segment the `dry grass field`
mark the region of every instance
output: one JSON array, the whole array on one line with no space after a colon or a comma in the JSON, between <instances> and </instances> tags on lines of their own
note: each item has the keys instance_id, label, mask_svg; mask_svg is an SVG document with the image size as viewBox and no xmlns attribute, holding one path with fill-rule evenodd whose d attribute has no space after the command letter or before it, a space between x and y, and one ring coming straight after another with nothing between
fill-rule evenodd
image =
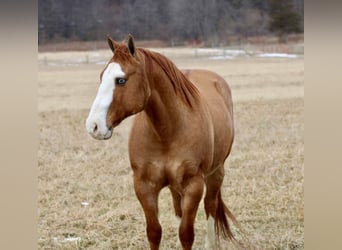
<instances>
[{"instance_id":1,"label":"dry grass field","mask_svg":"<svg viewBox=\"0 0 342 250\"><path fill-rule=\"evenodd\" d=\"M40 249L147 249L148 244L145 234L145 224L143 212L133 190L132 175L128 159L127 144L132 118L127 119L115 129L113 137L107 141L98 141L91 138L85 131L85 120L99 84L99 74L110 54L109 49L104 51L84 52L39 53L38 98L40 141L38 155L38 215L38 245ZM254 56L238 57L231 60L212 60L207 56L194 56L193 52L186 49L159 49L182 68L205 68L221 74L231 85L234 103L236 135L231 155L225 166L226 175L222 190L224 200L240 222L248 237L243 239L237 231L237 238L245 245L244 249L304 249L304 121L303 117L304 101L304 63L303 56L292 58L266 58ZM176 249L178 220L174 216L170 192L166 189L160 194L160 220L163 228L162 249ZM201 203L196 222L196 235L194 249L203 249L206 230L204 207ZM227 242L221 241L221 249L235 249Z\"/></svg>"}]
</instances>

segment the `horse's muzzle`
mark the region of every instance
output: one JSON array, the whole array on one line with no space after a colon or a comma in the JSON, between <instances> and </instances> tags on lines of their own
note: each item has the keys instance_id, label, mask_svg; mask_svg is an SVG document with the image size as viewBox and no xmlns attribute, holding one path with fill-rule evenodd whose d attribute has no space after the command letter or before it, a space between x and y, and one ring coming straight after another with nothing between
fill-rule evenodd
<instances>
[{"instance_id":1,"label":"horse's muzzle","mask_svg":"<svg viewBox=\"0 0 342 250\"><path fill-rule=\"evenodd\" d=\"M113 133L113 127L108 128L107 131L104 132L99 129L97 124L93 124L92 126L88 127L87 128L88 133L95 139L100 140L106 140L111 138Z\"/></svg>"}]
</instances>

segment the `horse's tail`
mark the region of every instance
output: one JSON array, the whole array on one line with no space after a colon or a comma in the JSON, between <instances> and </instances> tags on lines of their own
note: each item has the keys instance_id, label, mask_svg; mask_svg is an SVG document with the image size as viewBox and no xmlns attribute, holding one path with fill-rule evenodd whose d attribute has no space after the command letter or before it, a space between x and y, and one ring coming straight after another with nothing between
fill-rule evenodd
<instances>
[{"instance_id":1,"label":"horse's tail","mask_svg":"<svg viewBox=\"0 0 342 250\"><path fill-rule=\"evenodd\" d=\"M222 199L221 192L221 190L219 190L218 195L218 204L216 212L215 223L215 229L217 237L221 236L225 239L227 239L236 242L236 240L233 234L229 223L227 217L238 227L241 228L238 222L234 216L224 203Z\"/></svg>"}]
</instances>

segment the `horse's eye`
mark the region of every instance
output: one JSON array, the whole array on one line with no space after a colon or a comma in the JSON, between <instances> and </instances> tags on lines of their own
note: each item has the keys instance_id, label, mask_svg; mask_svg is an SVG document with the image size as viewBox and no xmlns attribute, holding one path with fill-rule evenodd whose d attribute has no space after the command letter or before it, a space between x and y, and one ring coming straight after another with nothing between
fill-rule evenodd
<instances>
[{"instance_id":1,"label":"horse's eye","mask_svg":"<svg viewBox=\"0 0 342 250\"><path fill-rule=\"evenodd\" d=\"M116 84L120 85L124 85L126 83L126 79L122 78L116 78Z\"/></svg>"}]
</instances>

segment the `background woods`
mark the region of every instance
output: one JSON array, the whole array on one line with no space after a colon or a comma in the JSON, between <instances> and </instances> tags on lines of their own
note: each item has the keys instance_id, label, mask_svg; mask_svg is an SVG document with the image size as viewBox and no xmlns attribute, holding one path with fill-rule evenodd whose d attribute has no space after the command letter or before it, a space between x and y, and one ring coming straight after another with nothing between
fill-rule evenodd
<instances>
[{"instance_id":1,"label":"background woods","mask_svg":"<svg viewBox=\"0 0 342 250\"><path fill-rule=\"evenodd\" d=\"M230 37L238 36L240 40L252 36L275 34L283 38L287 34L303 32L304 0L199 0L195 1L177 0L160 0L156 1L150 0L141 1L133 0L99 0L95 1L89 0L39 0L38 21L38 44L45 44L50 42L73 41L87 41L102 40L108 32L117 39L123 39L127 33L132 33L138 40L149 40L156 39L163 40L171 44L180 43L186 41L201 42L215 46L223 42L229 41Z\"/></svg>"}]
</instances>

